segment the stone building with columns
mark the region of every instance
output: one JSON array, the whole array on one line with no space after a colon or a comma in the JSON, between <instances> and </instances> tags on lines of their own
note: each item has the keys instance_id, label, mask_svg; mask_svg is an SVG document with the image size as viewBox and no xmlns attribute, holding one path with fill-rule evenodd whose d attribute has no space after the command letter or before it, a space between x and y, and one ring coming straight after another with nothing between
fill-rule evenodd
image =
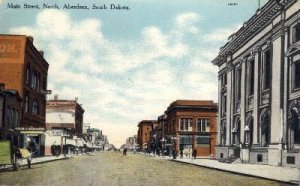
<instances>
[{"instance_id":1,"label":"stone building with columns","mask_svg":"<svg viewBox=\"0 0 300 186\"><path fill-rule=\"evenodd\" d=\"M230 36L228 41L220 50L219 55L211 62L219 67L219 91L218 144L216 148L216 159L230 158L240 158L243 163L264 164L279 166L300 167L300 9L300 1L294 0L280 0L272 1L270 0L247 21L243 25L238 31Z\"/></svg>"}]
</instances>

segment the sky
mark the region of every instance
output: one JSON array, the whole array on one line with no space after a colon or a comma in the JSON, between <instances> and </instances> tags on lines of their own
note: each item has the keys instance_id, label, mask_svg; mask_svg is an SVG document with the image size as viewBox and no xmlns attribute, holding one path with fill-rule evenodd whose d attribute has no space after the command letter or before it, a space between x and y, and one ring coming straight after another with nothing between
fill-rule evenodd
<instances>
[{"instance_id":1,"label":"sky","mask_svg":"<svg viewBox=\"0 0 300 186\"><path fill-rule=\"evenodd\" d=\"M165 111L172 101L181 99L190 100L212 100L218 103L217 67L212 65L211 61L218 55L219 48L225 44L229 36L240 28L244 22L254 15L258 7L258 0L167 0L163 1L147 0L92 0L8 0L0 0L0 34L12 34L29 35L34 37L34 44L38 50L43 50L45 58L49 64L48 77L48 90L52 90L52 94L47 96L50 100L57 94L59 99L72 99L76 97L85 110L84 117L84 123L90 123L92 127L101 129L111 143L118 147L126 142L126 138L137 134L137 125L142 120L154 120ZM64 9L64 4L89 6L89 10ZM129 10L122 10L110 9L110 4L130 7ZM43 9L43 3L51 5L57 4L60 9ZM39 5L40 9L26 9L22 7L26 4ZM8 3L20 4L20 9L8 9ZM108 9L92 9L93 5L101 6L106 5ZM261 7L268 0L261 0Z\"/></svg>"}]
</instances>

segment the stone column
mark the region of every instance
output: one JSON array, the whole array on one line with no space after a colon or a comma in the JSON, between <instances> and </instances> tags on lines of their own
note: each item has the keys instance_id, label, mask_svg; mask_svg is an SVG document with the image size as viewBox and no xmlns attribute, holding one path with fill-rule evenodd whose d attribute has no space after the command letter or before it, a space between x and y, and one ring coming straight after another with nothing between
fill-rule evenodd
<instances>
[{"instance_id":1,"label":"stone column","mask_svg":"<svg viewBox=\"0 0 300 186\"><path fill-rule=\"evenodd\" d=\"M231 143L231 113L232 95L232 68L230 67L228 68L227 77L227 84L226 101L227 105L226 106L226 145L230 145Z\"/></svg>"},{"instance_id":2,"label":"stone column","mask_svg":"<svg viewBox=\"0 0 300 186\"><path fill-rule=\"evenodd\" d=\"M282 72L282 68L284 68L283 63L284 45L284 38L281 34L281 30L279 30L278 33L274 34L272 40L273 38L272 49L272 73L271 96L271 143L269 146L269 150L268 161L269 165L274 165L276 166L281 165L281 149L280 144L281 146L282 130L282 112L281 103L283 92L281 89L282 83L282 76L284 75Z\"/></svg>"},{"instance_id":3,"label":"stone column","mask_svg":"<svg viewBox=\"0 0 300 186\"><path fill-rule=\"evenodd\" d=\"M221 143L220 137L221 135L221 109L222 106L221 101L221 95L222 95L221 91L222 83L222 79L220 75L219 74L218 81L218 101L219 99L218 103L219 101L218 107L218 111L219 115L218 113L217 124L217 144L220 145Z\"/></svg>"},{"instance_id":4,"label":"stone column","mask_svg":"<svg viewBox=\"0 0 300 186\"><path fill-rule=\"evenodd\" d=\"M258 111L259 99L258 95L259 89L259 76L260 72L259 67L259 63L260 59L259 58L260 56L259 51L260 53L260 48L256 48L254 52L254 87L253 104L253 144L257 144L258 142L257 134L259 122L259 115Z\"/></svg>"},{"instance_id":5,"label":"stone column","mask_svg":"<svg viewBox=\"0 0 300 186\"><path fill-rule=\"evenodd\" d=\"M246 116L245 114L246 106L246 73L246 60L244 59L240 59L242 60L241 67L241 98L240 109L241 107L240 115L241 121L240 119L241 124L240 126L241 128L240 133L241 131L241 135L240 137L241 143L244 143L244 132Z\"/></svg>"}]
</instances>

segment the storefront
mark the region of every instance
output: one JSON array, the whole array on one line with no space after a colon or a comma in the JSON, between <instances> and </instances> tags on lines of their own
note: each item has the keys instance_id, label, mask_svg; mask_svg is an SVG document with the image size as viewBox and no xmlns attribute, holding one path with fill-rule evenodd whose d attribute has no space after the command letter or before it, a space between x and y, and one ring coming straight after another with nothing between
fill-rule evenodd
<instances>
[{"instance_id":1,"label":"storefront","mask_svg":"<svg viewBox=\"0 0 300 186\"><path fill-rule=\"evenodd\" d=\"M35 151L34 156L42 156L44 155L45 145L44 147L45 141L45 128L17 128L14 130L18 132L18 134L19 142L18 147L22 148L26 148L32 143L34 144L36 148L36 153Z\"/></svg>"}]
</instances>

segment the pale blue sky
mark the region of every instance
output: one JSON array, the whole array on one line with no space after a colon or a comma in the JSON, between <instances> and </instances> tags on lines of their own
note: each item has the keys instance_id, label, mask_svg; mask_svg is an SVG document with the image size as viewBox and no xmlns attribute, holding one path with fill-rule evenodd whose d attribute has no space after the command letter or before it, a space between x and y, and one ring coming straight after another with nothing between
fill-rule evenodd
<instances>
[{"instance_id":1,"label":"pale blue sky","mask_svg":"<svg viewBox=\"0 0 300 186\"><path fill-rule=\"evenodd\" d=\"M178 0L158 1L150 0L104 1L96 0L92 1L36 0L9 0L0 0L0 33L5 34L9 33L31 35L35 38L34 43L39 50L44 50L46 59L50 65L48 79L49 83L48 88L54 92L49 98L53 98L53 94L59 94L59 98L66 99L72 99L78 97L86 111L84 121L103 130L108 136L110 141L118 146L125 142L126 137L136 134L138 121L145 119L157 119L157 116L162 114L169 104L177 99L210 99L217 102L217 68L211 64L211 60L217 55L220 47L226 42L229 35L236 31L247 20L253 15L258 7L258 0ZM7 9L7 2L21 4L39 4L41 8L43 3L56 4L62 9L58 10L47 10L42 8L38 10L18 9ZM91 10L93 4L109 6L110 3L119 4L130 7L130 10ZM66 2L74 5L78 4L90 6L90 10L67 10L62 8ZM237 6L228 6L228 3L237 3ZM261 0L262 6L267 0Z\"/></svg>"}]
</instances>

